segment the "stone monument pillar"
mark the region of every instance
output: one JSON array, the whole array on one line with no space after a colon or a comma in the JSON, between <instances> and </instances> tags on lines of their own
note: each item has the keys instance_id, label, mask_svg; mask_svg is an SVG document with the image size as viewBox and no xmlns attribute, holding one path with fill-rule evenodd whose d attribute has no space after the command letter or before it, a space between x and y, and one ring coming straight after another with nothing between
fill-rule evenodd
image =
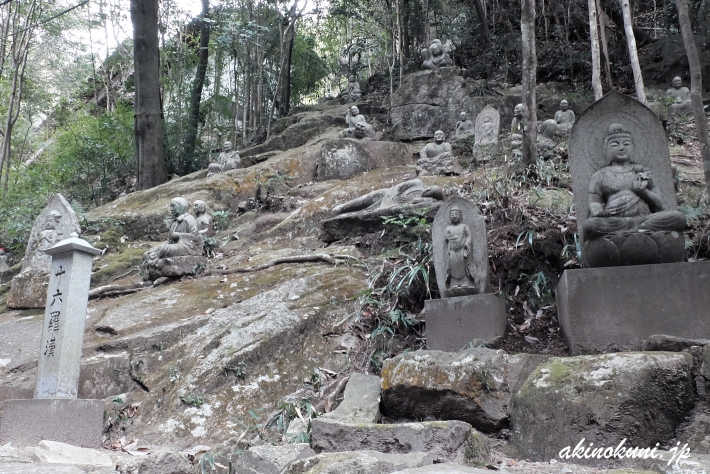
<instances>
[{"instance_id":1,"label":"stone monument pillar","mask_svg":"<svg viewBox=\"0 0 710 474\"><path fill-rule=\"evenodd\" d=\"M710 338L710 321L707 317L710 299L706 281L710 280L710 262L683 263L686 219L677 209L668 145L663 126L652 111L634 99L616 92L611 92L582 112L570 133L569 156L576 215L584 269L565 270L557 287L556 296L559 322L570 349L570 355L641 349L642 341L652 335L661 334L687 338Z\"/></svg>"},{"instance_id":2,"label":"stone monument pillar","mask_svg":"<svg viewBox=\"0 0 710 474\"><path fill-rule=\"evenodd\" d=\"M489 292L487 238L484 218L473 203L458 196L450 197L441 207L434 218L432 234L435 271L441 299L425 300L427 347L432 350L459 351L472 342L483 342L491 348L499 344L504 334L507 322L504 301Z\"/></svg>"},{"instance_id":3,"label":"stone monument pillar","mask_svg":"<svg viewBox=\"0 0 710 474\"><path fill-rule=\"evenodd\" d=\"M42 337L39 354L37 382L33 400L8 400L4 402L0 420L0 444L11 442L16 446L36 445L41 440L57 441L84 447L100 447L104 406L103 400L77 400L82 349L93 256L102 253L74 234L70 237L43 251L51 260Z\"/></svg>"}]
</instances>

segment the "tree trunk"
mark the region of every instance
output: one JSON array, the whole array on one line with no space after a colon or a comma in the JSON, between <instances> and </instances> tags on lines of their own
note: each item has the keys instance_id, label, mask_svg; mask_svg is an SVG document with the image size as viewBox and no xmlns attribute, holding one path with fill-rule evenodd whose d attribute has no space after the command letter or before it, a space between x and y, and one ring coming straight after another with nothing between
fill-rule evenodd
<instances>
[{"instance_id":1,"label":"tree trunk","mask_svg":"<svg viewBox=\"0 0 710 474\"><path fill-rule=\"evenodd\" d=\"M192 85L190 99L190 108L183 146L183 158L181 161L181 172L192 171L192 167L195 157L195 152L200 116L200 107L203 88L205 80L208 62L208 51L210 31L209 14L209 0L202 0L202 6L200 32L200 38L197 71Z\"/></svg>"},{"instance_id":2,"label":"tree trunk","mask_svg":"<svg viewBox=\"0 0 710 474\"><path fill-rule=\"evenodd\" d=\"M617 4L614 0L600 0L602 5L612 21L621 29L625 29L625 22L623 18L623 10L616 8ZM645 45L652 41L651 39L642 29L632 26L633 33L635 38L641 46Z\"/></svg>"},{"instance_id":3,"label":"tree trunk","mask_svg":"<svg viewBox=\"0 0 710 474\"><path fill-rule=\"evenodd\" d=\"M603 95L603 91L601 83L600 72L600 60L599 39L597 28L597 13L595 0L588 0L589 17L592 63L592 86L594 93L595 101L601 99Z\"/></svg>"},{"instance_id":4,"label":"tree trunk","mask_svg":"<svg viewBox=\"0 0 710 474\"><path fill-rule=\"evenodd\" d=\"M604 55L605 61L605 72L607 87L610 91L613 87L612 84L610 63L606 32L606 14L602 9L599 0L595 0L598 15L601 37L602 50Z\"/></svg>"},{"instance_id":5,"label":"tree trunk","mask_svg":"<svg viewBox=\"0 0 710 474\"><path fill-rule=\"evenodd\" d=\"M535 30L535 0L522 0L521 13L522 55L522 82L523 102L526 108L525 125L522 148L524 164L528 164L536 160L537 155L536 138L537 131L536 126L537 122L535 88L536 84L536 74L537 64L535 43L536 39Z\"/></svg>"},{"instance_id":6,"label":"tree trunk","mask_svg":"<svg viewBox=\"0 0 710 474\"><path fill-rule=\"evenodd\" d=\"M623 13L624 26L627 42L630 60L633 73L637 99L642 103L646 105L646 98L641 70L639 62L630 9L629 0L621 0L621 4Z\"/></svg>"},{"instance_id":7,"label":"tree trunk","mask_svg":"<svg viewBox=\"0 0 710 474\"><path fill-rule=\"evenodd\" d=\"M134 107L136 148L137 152L137 186L139 190L149 189L167 181L163 152L163 132L161 112L159 75L160 61L158 38L158 0L131 0L131 16L134 32L135 106Z\"/></svg>"},{"instance_id":8,"label":"tree trunk","mask_svg":"<svg viewBox=\"0 0 710 474\"><path fill-rule=\"evenodd\" d=\"M484 45L487 45L490 41L490 33L485 11L482 2L484 0L469 0L469 5L473 7L480 25L479 31L484 41Z\"/></svg>"},{"instance_id":9,"label":"tree trunk","mask_svg":"<svg viewBox=\"0 0 710 474\"><path fill-rule=\"evenodd\" d=\"M710 196L710 135L708 131L707 120L703 107L702 94L702 78L700 62L695 43L688 11L688 5L686 0L676 0L676 4L681 30L688 59L691 78L691 105L695 118L697 132L701 150L701 155L704 165L704 173L706 181L706 188Z\"/></svg>"}]
</instances>

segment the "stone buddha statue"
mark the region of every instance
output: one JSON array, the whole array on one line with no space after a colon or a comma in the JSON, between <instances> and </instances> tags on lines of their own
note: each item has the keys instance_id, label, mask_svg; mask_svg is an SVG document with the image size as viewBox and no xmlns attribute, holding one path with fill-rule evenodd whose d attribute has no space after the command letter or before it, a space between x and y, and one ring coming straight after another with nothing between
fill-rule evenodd
<instances>
[{"instance_id":1,"label":"stone buddha statue","mask_svg":"<svg viewBox=\"0 0 710 474\"><path fill-rule=\"evenodd\" d=\"M426 144L419 153L420 157L417 162L417 170L419 175L441 175L460 174L461 170L454 157L451 144L445 142L445 136L442 130L437 130L434 135L435 142Z\"/></svg>"},{"instance_id":2,"label":"stone buddha statue","mask_svg":"<svg viewBox=\"0 0 710 474\"><path fill-rule=\"evenodd\" d=\"M674 120L680 117L692 117L693 115L691 105L690 92L687 87L682 87L682 79L677 76L672 79L672 88L669 88L666 93L666 97L673 98L675 102L669 105L668 110L668 114L670 119Z\"/></svg>"},{"instance_id":3,"label":"stone buddha statue","mask_svg":"<svg viewBox=\"0 0 710 474\"><path fill-rule=\"evenodd\" d=\"M233 142L227 141L223 143L222 151L219 155L217 161L209 164L207 177L225 172L226 171L239 168L241 164L240 156L237 150L233 150Z\"/></svg>"},{"instance_id":4,"label":"stone buddha statue","mask_svg":"<svg viewBox=\"0 0 710 474\"><path fill-rule=\"evenodd\" d=\"M348 83L346 88L342 95L346 102L355 102L360 100L362 96L359 82L357 80L355 75L352 73L349 77Z\"/></svg>"},{"instance_id":5,"label":"stone buddha statue","mask_svg":"<svg viewBox=\"0 0 710 474\"><path fill-rule=\"evenodd\" d=\"M449 218L450 224L445 228L446 264L446 277L447 291L450 296L461 296L474 293L477 289L476 283L471 268L472 247L473 243L469 226L462 222L462 216L461 209L457 206L453 206L449 211Z\"/></svg>"},{"instance_id":6,"label":"stone buddha statue","mask_svg":"<svg viewBox=\"0 0 710 474\"><path fill-rule=\"evenodd\" d=\"M0 272L2 272L8 269L9 267L8 262L8 256L5 252L5 248L0 248Z\"/></svg>"},{"instance_id":7,"label":"stone buddha statue","mask_svg":"<svg viewBox=\"0 0 710 474\"><path fill-rule=\"evenodd\" d=\"M213 219L211 215L206 213L206 205L204 201L200 200L196 200L193 204L193 209L195 213L196 218L195 219L197 228L199 233L205 237L212 237L215 232L214 230Z\"/></svg>"},{"instance_id":8,"label":"stone buddha statue","mask_svg":"<svg viewBox=\"0 0 710 474\"><path fill-rule=\"evenodd\" d=\"M522 145L523 137L523 133L525 129L524 116L524 107L522 103L516 105L514 109L514 117L511 123L511 143L513 147L519 147Z\"/></svg>"},{"instance_id":9,"label":"stone buddha statue","mask_svg":"<svg viewBox=\"0 0 710 474\"><path fill-rule=\"evenodd\" d=\"M460 120L456 123L455 132L455 136L460 137L468 134L474 131L475 125L468 117L466 111L460 113Z\"/></svg>"},{"instance_id":10,"label":"stone buddha statue","mask_svg":"<svg viewBox=\"0 0 710 474\"><path fill-rule=\"evenodd\" d=\"M609 164L593 173L589 182L588 195L589 218L582 224L584 239L588 241L602 238L613 239L614 234L627 236L634 233L675 232L682 233L686 225L686 218L682 212L664 210L664 206L652 176L643 166L634 163L634 146L633 137L619 124L611 124L604 141L604 154Z\"/></svg>"},{"instance_id":11,"label":"stone buddha statue","mask_svg":"<svg viewBox=\"0 0 710 474\"><path fill-rule=\"evenodd\" d=\"M41 231L35 244L34 252L28 252L30 258L26 268L39 268L48 271L51 265L51 257L44 252L52 247L64 237L58 232L57 228L62 218L62 213L52 209L47 218L45 224L45 229Z\"/></svg>"},{"instance_id":12,"label":"stone buddha statue","mask_svg":"<svg viewBox=\"0 0 710 474\"><path fill-rule=\"evenodd\" d=\"M554 119L557 124L557 132L559 135L566 136L568 135L576 118L574 113L569 107L568 101L563 99L560 103L560 109L555 114Z\"/></svg>"},{"instance_id":13,"label":"stone buddha statue","mask_svg":"<svg viewBox=\"0 0 710 474\"><path fill-rule=\"evenodd\" d=\"M203 240L202 236L199 232L195 218L188 212L189 206L187 201L183 197L178 197L171 200L169 205L172 221L169 227L168 236L168 241L155 248L144 253L144 260L148 265L152 265L159 260L165 258L187 256L200 256L202 252Z\"/></svg>"},{"instance_id":14,"label":"stone buddha statue","mask_svg":"<svg viewBox=\"0 0 710 474\"><path fill-rule=\"evenodd\" d=\"M339 135L342 138L356 138L356 132L357 124L362 124L368 127L373 128L367 122L364 115L360 114L359 110L357 106L353 105L347 110L346 114L346 118L347 128L341 131Z\"/></svg>"},{"instance_id":15,"label":"stone buddha statue","mask_svg":"<svg viewBox=\"0 0 710 474\"><path fill-rule=\"evenodd\" d=\"M452 66L453 62L441 41L439 39L435 39L428 48L421 50L421 54L423 62L421 67L423 69L436 70L442 67Z\"/></svg>"}]
</instances>

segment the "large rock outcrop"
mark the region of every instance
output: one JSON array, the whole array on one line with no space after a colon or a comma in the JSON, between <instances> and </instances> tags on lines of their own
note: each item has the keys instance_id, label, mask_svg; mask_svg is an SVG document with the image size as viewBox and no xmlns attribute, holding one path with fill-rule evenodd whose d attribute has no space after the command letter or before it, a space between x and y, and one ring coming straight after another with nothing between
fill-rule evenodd
<instances>
[{"instance_id":1,"label":"large rock outcrop","mask_svg":"<svg viewBox=\"0 0 710 474\"><path fill-rule=\"evenodd\" d=\"M508 406L516 388L537 364L545 360L544 356L533 356L524 354L512 355L486 348L474 348L456 353L437 351L420 351L403 354L385 361L381 374L383 394L382 409L383 414L392 418L423 419L432 417L436 419L466 421L479 431L490 432L504 428L508 422Z\"/></svg>"},{"instance_id":2,"label":"large rock outcrop","mask_svg":"<svg viewBox=\"0 0 710 474\"><path fill-rule=\"evenodd\" d=\"M583 438L585 449L591 441L595 447L615 447L625 438L627 447L651 447L674 438L676 429L691 411L694 402L693 357L687 353L647 353L620 353L552 359L536 368L513 397L511 405L511 447L516 455L534 460L547 460L558 457L561 450L570 445L572 450Z\"/></svg>"}]
</instances>

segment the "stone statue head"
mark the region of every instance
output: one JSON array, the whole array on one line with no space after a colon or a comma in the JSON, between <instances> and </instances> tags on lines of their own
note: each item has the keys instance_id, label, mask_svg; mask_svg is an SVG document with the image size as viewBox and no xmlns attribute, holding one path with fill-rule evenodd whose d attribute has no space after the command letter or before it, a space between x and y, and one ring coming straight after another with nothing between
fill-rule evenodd
<instances>
[{"instance_id":1,"label":"stone statue head","mask_svg":"<svg viewBox=\"0 0 710 474\"><path fill-rule=\"evenodd\" d=\"M189 206L187 200L181 197L176 197L170 201L169 205L171 213L173 217L177 217L186 212Z\"/></svg>"},{"instance_id":2,"label":"stone statue head","mask_svg":"<svg viewBox=\"0 0 710 474\"><path fill-rule=\"evenodd\" d=\"M522 117L524 113L524 106L521 102L520 104L517 104L514 109L514 116L519 119L522 118Z\"/></svg>"},{"instance_id":3,"label":"stone statue head","mask_svg":"<svg viewBox=\"0 0 710 474\"><path fill-rule=\"evenodd\" d=\"M445 139L445 135L443 131L439 130L437 130L434 135L434 138L437 144L441 144Z\"/></svg>"},{"instance_id":4,"label":"stone statue head","mask_svg":"<svg viewBox=\"0 0 710 474\"><path fill-rule=\"evenodd\" d=\"M350 110L351 115L355 116L359 115L359 110L357 106L351 106L349 110Z\"/></svg>"},{"instance_id":5,"label":"stone statue head","mask_svg":"<svg viewBox=\"0 0 710 474\"><path fill-rule=\"evenodd\" d=\"M349 77L349 82L353 83L356 82L356 76L353 74L352 73Z\"/></svg>"},{"instance_id":6,"label":"stone statue head","mask_svg":"<svg viewBox=\"0 0 710 474\"><path fill-rule=\"evenodd\" d=\"M461 223L462 221L462 216L461 209L457 206L455 205L450 208L449 214L450 222L455 225Z\"/></svg>"},{"instance_id":7,"label":"stone statue head","mask_svg":"<svg viewBox=\"0 0 710 474\"><path fill-rule=\"evenodd\" d=\"M442 54L442 52L441 43L437 40L436 40L431 44L430 49L430 51L433 56L438 56Z\"/></svg>"},{"instance_id":8,"label":"stone statue head","mask_svg":"<svg viewBox=\"0 0 710 474\"><path fill-rule=\"evenodd\" d=\"M465 111L460 113L460 119L463 123L464 122L467 120L467 114Z\"/></svg>"},{"instance_id":9,"label":"stone statue head","mask_svg":"<svg viewBox=\"0 0 710 474\"><path fill-rule=\"evenodd\" d=\"M224 141L223 148L222 146L223 151L227 152L232 150L232 146L233 146L232 142L228 141L226 141L225 143Z\"/></svg>"},{"instance_id":10,"label":"stone statue head","mask_svg":"<svg viewBox=\"0 0 710 474\"><path fill-rule=\"evenodd\" d=\"M355 124L355 137L358 138L363 138L365 137L367 133L367 129L366 124L364 124L360 122L359 122Z\"/></svg>"},{"instance_id":11,"label":"stone statue head","mask_svg":"<svg viewBox=\"0 0 710 474\"><path fill-rule=\"evenodd\" d=\"M204 201L200 200L196 200L193 204L193 208L196 215L198 215L202 214L206 212L206 205Z\"/></svg>"},{"instance_id":12,"label":"stone statue head","mask_svg":"<svg viewBox=\"0 0 710 474\"><path fill-rule=\"evenodd\" d=\"M672 79L672 86L677 89L681 87L682 83L682 79L678 76L677 76Z\"/></svg>"},{"instance_id":13,"label":"stone statue head","mask_svg":"<svg viewBox=\"0 0 710 474\"><path fill-rule=\"evenodd\" d=\"M568 109L569 105L568 101L564 99L560 102L560 107L562 111L566 111Z\"/></svg>"},{"instance_id":14,"label":"stone statue head","mask_svg":"<svg viewBox=\"0 0 710 474\"><path fill-rule=\"evenodd\" d=\"M622 124L614 123L609 126L609 130L604 142L604 154L609 163L621 163L630 162L633 157L634 146L631 134L623 128Z\"/></svg>"},{"instance_id":15,"label":"stone statue head","mask_svg":"<svg viewBox=\"0 0 710 474\"><path fill-rule=\"evenodd\" d=\"M47 218L46 227L46 229L51 230L56 229L56 227L59 223L62 217L62 215L59 211L53 210L52 210Z\"/></svg>"}]
</instances>

